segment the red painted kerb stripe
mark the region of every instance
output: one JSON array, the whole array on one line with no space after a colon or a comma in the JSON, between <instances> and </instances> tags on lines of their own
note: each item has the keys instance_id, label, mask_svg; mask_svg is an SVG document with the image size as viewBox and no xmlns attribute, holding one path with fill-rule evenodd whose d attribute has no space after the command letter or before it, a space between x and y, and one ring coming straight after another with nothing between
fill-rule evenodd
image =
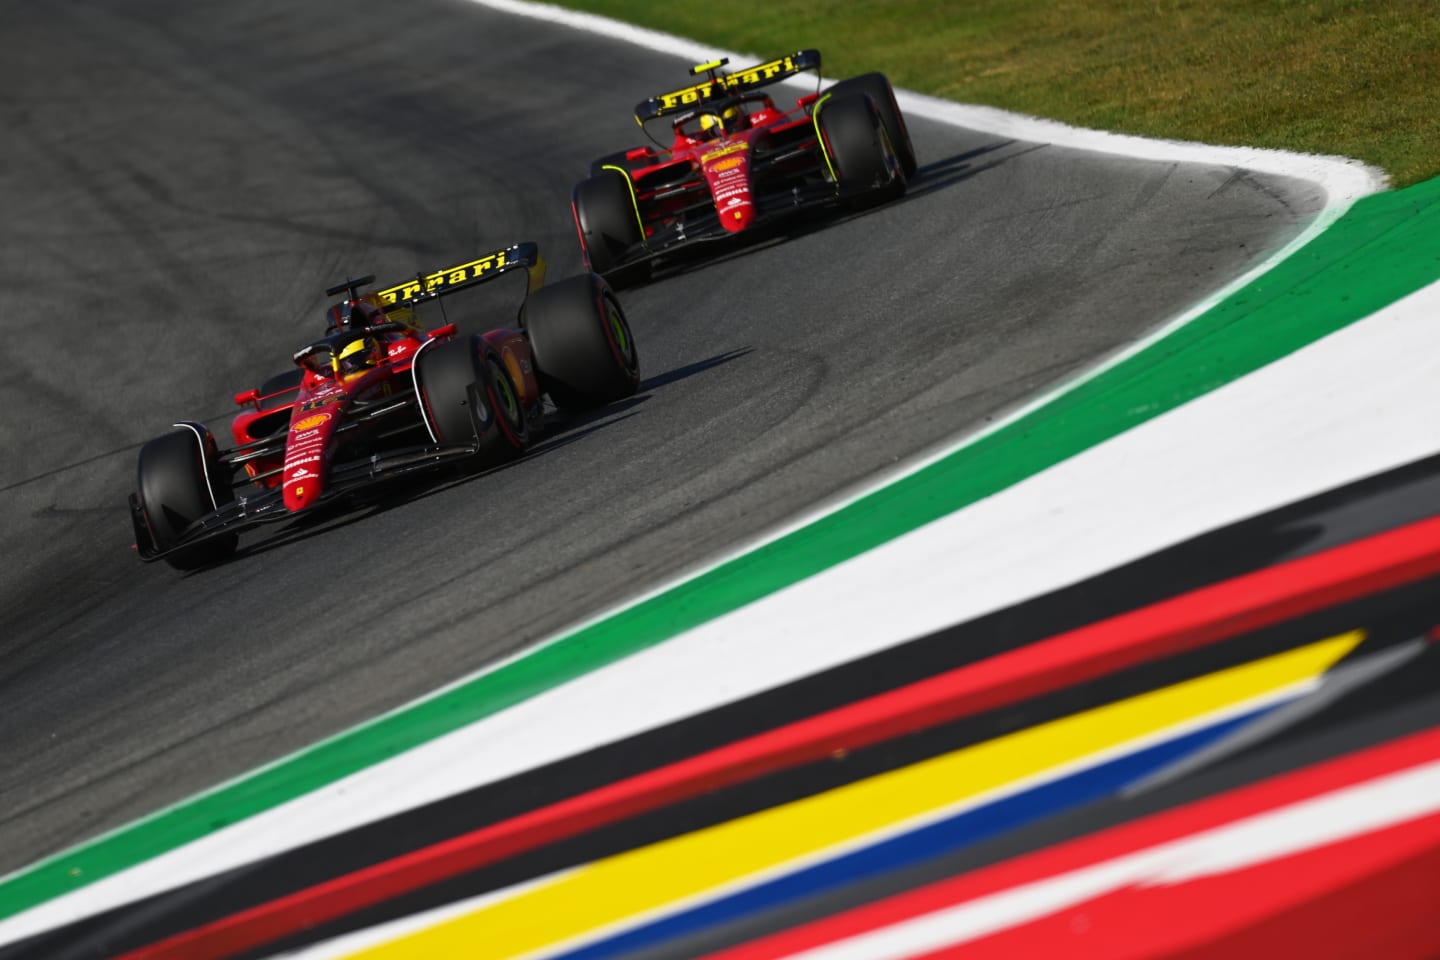
<instances>
[{"instance_id":1,"label":"red painted kerb stripe","mask_svg":"<svg viewBox=\"0 0 1440 960\"><path fill-rule=\"evenodd\" d=\"M1440 573L1440 521L1438 517L1246 575L1078 629L666 766L350 873L180 933L124 955L125 959L215 957L246 950L416 889L599 826L771 772L1074 685L1136 664L1176 654Z\"/></svg>"},{"instance_id":2,"label":"red painted kerb stripe","mask_svg":"<svg viewBox=\"0 0 1440 960\"><path fill-rule=\"evenodd\" d=\"M1414 956L1405 943L1440 944L1440 924L1433 922L1434 881L1414 886L1417 871L1433 871L1439 863L1440 816L1433 815L1260 865L1267 882L1241 890L1255 875L1208 876L1206 894L1225 903L1207 902L1197 884L1151 884L1056 910L1052 916L926 956L932 957L1093 956L1106 930L1093 926L1098 919L1127 933L1098 956L1117 957L1150 938L1148 957L1386 956L1382 943ZM1432 729L978 870L941 881L707 955L704 960L775 960L1049 878L1061 876L1413 767L1440 758L1440 729ZM1357 925L1353 913L1337 912L1333 919L1344 923L1321 923L1300 891L1308 885L1321 901L1346 891L1369 906L1388 899L1392 909L1407 901L1414 908L1417 891L1429 909L1403 917L1380 909ZM1252 950L1279 931L1286 933L1286 950ZM1313 930L1329 930L1335 938L1328 945L1314 941ZM1015 942L1026 934L1050 937L1041 945ZM1297 917L1315 923L1310 934L1298 933ZM1405 937L1386 943L1387 924ZM1235 924L1241 911L1251 911L1250 924ZM1232 923L1243 929L1217 938ZM1177 893L1167 904L1156 893ZM1083 934L1073 921L1084 920ZM1245 903L1230 899L1244 893Z\"/></svg>"}]
</instances>

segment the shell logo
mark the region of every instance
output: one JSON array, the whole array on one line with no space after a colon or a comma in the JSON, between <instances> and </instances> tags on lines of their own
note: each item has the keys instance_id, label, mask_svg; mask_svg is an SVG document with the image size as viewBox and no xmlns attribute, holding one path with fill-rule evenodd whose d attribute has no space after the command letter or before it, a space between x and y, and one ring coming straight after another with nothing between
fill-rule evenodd
<instances>
[{"instance_id":1,"label":"shell logo","mask_svg":"<svg viewBox=\"0 0 1440 960\"><path fill-rule=\"evenodd\" d=\"M742 157L731 157L719 161L713 164L709 169L713 172L721 172L733 169L741 165L742 161Z\"/></svg>"},{"instance_id":2,"label":"shell logo","mask_svg":"<svg viewBox=\"0 0 1440 960\"><path fill-rule=\"evenodd\" d=\"M318 413L301 420L292 425L292 431L301 431L315 428L323 424L331 419L331 415L327 413Z\"/></svg>"}]
</instances>

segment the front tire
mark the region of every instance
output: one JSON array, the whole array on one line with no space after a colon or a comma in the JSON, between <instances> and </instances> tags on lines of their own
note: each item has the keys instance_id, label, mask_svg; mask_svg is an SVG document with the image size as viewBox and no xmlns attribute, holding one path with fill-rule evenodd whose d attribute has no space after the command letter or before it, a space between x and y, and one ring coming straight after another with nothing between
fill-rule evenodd
<instances>
[{"instance_id":1,"label":"front tire","mask_svg":"<svg viewBox=\"0 0 1440 960\"><path fill-rule=\"evenodd\" d=\"M613 170L606 170L575 185L572 195L572 209L586 264L594 272L603 274L615 272L620 261L642 242L643 237L630 183L627 176Z\"/></svg>"},{"instance_id":2,"label":"front tire","mask_svg":"<svg viewBox=\"0 0 1440 960\"><path fill-rule=\"evenodd\" d=\"M482 337L473 337L442 342L423 350L416 361L416 376L422 415L436 442L447 445L473 445L476 449L476 463L485 467L517 458L527 447L530 439L516 390L502 364L487 347Z\"/></svg>"},{"instance_id":3,"label":"front tire","mask_svg":"<svg viewBox=\"0 0 1440 960\"><path fill-rule=\"evenodd\" d=\"M882 73L874 72L839 82L831 88L830 93L837 98L854 94L869 96L886 130L896 155L907 178L913 178L919 168L907 126L888 78Z\"/></svg>"},{"instance_id":4,"label":"front tire","mask_svg":"<svg viewBox=\"0 0 1440 960\"><path fill-rule=\"evenodd\" d=\"M137 466L137 484L139 504L156 548L162 551L172 550L193 523L233 499L228 468L217 462L213 437L208 432L186 427L148 441L140 450ZM233 554L238 544L238 535L232 533L212 538L168 554L164 560L178 570L192 570L222 561Z\"/></svg>"},{"instance_id":5,"label":"front tire","mask_svg":"<svg viewBox=\"0 0 1440 960\"><path fill-rule=\"evenodd\" d=\"M572 277L530 295L523 310L523 325L528 334L541 383L557 407L570 411L584 411L628 397L637 391L640 379L638 351L622 309L605 281L595 274Z\"/></svg>"},{"instance_id":6,"label":"front tire","mask_svg":"<svg viewBox=\"0 0 1440 960\"><path fill-rule=\"evenodd\" d=\"M903 195L906 185L904 172L873 102L869 97L856 94L822 101L818 122L824 141L824 146L841 188L853 197L852 204L861 208L896 199Z\"/></svg>"}]
</instances>

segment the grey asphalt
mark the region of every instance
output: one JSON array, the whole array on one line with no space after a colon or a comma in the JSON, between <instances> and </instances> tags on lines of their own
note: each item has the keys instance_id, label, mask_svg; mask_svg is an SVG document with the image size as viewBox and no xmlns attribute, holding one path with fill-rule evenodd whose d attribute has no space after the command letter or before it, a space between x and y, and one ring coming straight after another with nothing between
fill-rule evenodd
<instances>
[{"instance_id":1,"label":"grey asphalt","mask_svg":"<svg viewBox=\"0 0 1440 960\"><path fill-rule=\"evenodd\" d=\"M515 466L464 482L444 482L312 529L247 536L234 563L188 576L134 559L125 504L138 446L183 416L225 427L230 395L288 367L290 352L321 332L325 285L366 271L397 279L526 239L539 242L557 279L581 269L567 195L591 158L635 143L634 102L685 82L684 62L451 0L119 4L61 0L4 5L6 67L0 85L0 323L8 348L0 390L0 872L94 835L399 704L672 576L991 417L1153 328L1295 236L1323 200L1311 185L1213 167L1126 161L913 121L922 173L903 202L724 257L622 295L648 378L634 402L560 432Z\"/></svg>"}]
</instances>

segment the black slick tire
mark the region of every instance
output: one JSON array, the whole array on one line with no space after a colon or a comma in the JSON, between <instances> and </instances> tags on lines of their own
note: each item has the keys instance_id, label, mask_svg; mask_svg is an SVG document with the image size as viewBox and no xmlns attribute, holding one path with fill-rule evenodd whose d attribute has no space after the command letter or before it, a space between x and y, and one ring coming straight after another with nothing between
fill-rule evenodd
<instances>
[{"instance_id":1,"label":"black slick tire","mask_svg":"<svg viewBox=\"0 0 1440 960\"><path fill-rule=\"evenodd\" d=\"M607 283L594 273L572 277L537 291L526 300L522 322L529 336L541 384L558 408L572 412L590 409L634 395L640 382L638 351L623 311Z\"/></svg>"},{"instance_id":2,"label":"black slick tire","mask_svg":"<svg viewBox=\"0 0 1440 960\"><path fill-rule=\"evenodd\" d=\"M830 88L831 95L837 98L854 94L862 94L870 97L884 125L896 155L907 178L914 178L918 167L915 153L908 129L888 78L883 73L875 72L841 81Z\"/></svg>"},{"instance_id":3,"label":"black slick tire","mask_svg":"<svg viewBox=\"0 0 1440 960\"><path fill-rule=\"evenodd\" d=\"M873 102L868 96L856 94L821 101L818 122L828 157L841 188L848 195L851 206L863 208L898 198L905 192L905 177Z\"/></svg>"},{"instance_id":4,"label":"black slick tire","mask_svg":"<svg viewBox=\"0 0 1440 960\"><path fill-rule=\"evenodd\" d=\"M196 521L232 499L228 467L215 462L213 441L208 434L183 428L148 441L141 447L137 465L137 487L140 506L157 550L167 551L174 548L187 528ZM233 554L238 544L238 535L232 533L208 539L168 554L164 560L178 570L192 570L222 561Z\"/></svg>"},{"instance_id":5,"label":"black slick tire","mask_svg":"<svg viewBox=\"0 0 1440 960\"><path fill-rule=\"evenodd\" d=\"M627 253L632 252L642 241L641 229L628 177L616 170L603 170L598 174L577 183L572 193L572 209L586 262L592 271L603 274L613 273Z\"/></svg>"},{"instance_id":6,"label":"black slick tire","mask_svg":"<svg viewBox=\"0 0 1440 960\"><path fill-rule=\"evenodd\" d=\"M491 465L513 459L523 452L529 440L515 390L501 364L478 335L439 343L424 349L417 358L415 368L422 417L436 442L447 445L471 445L476 448L475 465ZM505 379L497 388L497 375Z\"/></svg>"}]
</instances>

